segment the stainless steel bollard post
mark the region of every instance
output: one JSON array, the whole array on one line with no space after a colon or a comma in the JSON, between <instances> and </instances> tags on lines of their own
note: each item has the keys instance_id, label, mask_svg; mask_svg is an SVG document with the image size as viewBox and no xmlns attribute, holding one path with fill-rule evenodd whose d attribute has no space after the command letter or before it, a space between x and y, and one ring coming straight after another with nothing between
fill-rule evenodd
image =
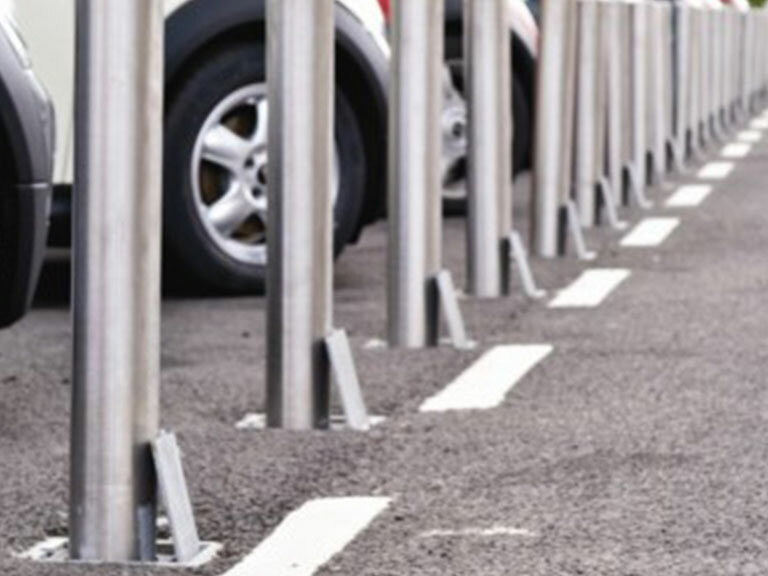
<instances>
[{"instance_id":1,"label":"stainless steel bollard post","mask_svg":"<svg viewBox=\"0 0 768 576\"><path fill-rule=\"evenodd\" d=\"M469 137L468 160L469 174L467 232L467 290L469 294L484 298L494 298L508 293L511 256L509 238L512 231L512 171L510 150L512 145L511 90L511 50L508 22L508 3L502 0L464 0L464 21L466 74L466 92L469 112L468 123Z\"/></svg>"},{"instance_id":2,"label":"stainless steel bollard post","mask_svg":"<svg viewBox=\"0 0 768 576\"><path fill-rule=\"evenodd\" d=\"M665 39L664 29L665 23L665 6L659 2L652 2L647 6L648 14L649 82L651 88L649 106L651 114L650 130L651 136L650 148L652 163L653 185L660 185L667 170L666 143L667 131L666 127L667 113L666 109L665 92L667 83L666 72L667 56L664 49Z\"/></svg>"},{"instance_id":3,"label":"stainless steel bollard post","mask_svg":"<svg viewBox=\"0 0 768 576\"><path fill-rule=\"evenodd\" d=\"M537 103L537 116L535 125L532 218L532 242L535 254L545 258L555 258L558 254L559 229L563 180L570 181L570 174L564 174L563 141L563 132L566 128L563 110L564 92L563 80L566 72L565 61L568 27L569 2L558 0L541 0L541 45L536 93Z\"/></svg>"},{"instance_id":4,"label":"stainless steel bollard post","mask_svg":"<svg viewBox=\"0 0 768 576\"><path fill-rule=\"evenodd\" d=\"M739 92L737 104L740 120L744 121L748 113L748 102L750 87L750 69L752 28L751 27L752 20L750 16L749 12L739 12L738 27L739 32L736 35L739 46L738 64L739 68Z\"/></svg>"},{"instance_id":5,"label":"stainless steel bollard post","mask_svg":"<svg viewBox=\"0 0 768 576\"><path fill-rule=\"evenodd\" d=\"M113 0L109 2L77 0L76 167L74 206L74 265L73 310L74 334L70 519L70 556L76 560L103 562L152 561L155 556L156 484L150 444L158 430L160 342L160 240L162 161L163 51L164 14L161 0Z\"/></svg>"},{"instance_id":6,"label":"stainless steel bollard post","mask_svg":"<svg viewBox=\"0 0 768 576\"><path fill-rule=\"evenodd\" d=\"M689 49L690 27L690 9L685 0L679 0L673 5L674 23L673 50L673 88L672 93L673 157L676 169L682 172L687 153L687 139L689 131L689 81L693 72Z\"/></svg>"},{"instance_id":7,"label":"stainless steel bollard post","mask_svg":"<svg viewBox=\"0 0 768 576\"><path fill-rule=\"evenodd\" d=\"M269 127L269 183L270 226L268 232L267 318L267 420L269 426L298 430L328 427L330 367L324 341L331 331L332 234L331 191L332 187L334 42L333 0L269 0L267 4Z\"/></svg>"},{"instance_id":8,"label":"stainless steel bollard post","mask_svg":"<svg viewBox=\"0 0 768 576\"><path fill-rule=\"evenodd\" d=\"M441 264L441 178L440 174L443 53L443 3L432 0L395 0L392 6L392 28L393 46L390 93L389 208L388 340L391 347L416 348L436 345L438 341L439 297L435 282Z\"/></svg>"},{"instance_id":9,"label":"stainless steel bollard post","mask_svg":"<svg viewBox=\"0 0 768 576\"><path fill-rule=\"evenodd\" d=\"M608 76L607 85L607 141L608 177L614 197L614 203L618 205L622 202L623 182L623 173L625 162L623 155L623 144L627 137L622 127L622 107L623 91L622 48L623 50L621 31L622 4L618 2L605 2L603 9L605 21L603 32L607 38L603 57L607 59L607 72Z\"/></svg>"},{"instance_id":10,"label":"stainless steel bollard post","mask_svg":"<svg viewBox=\"0 0 768 576\"><path fill-rule=\"evenodd\" d=\"M710 11L708 7L702 5L699 12L700 26L698 37L698 49L700 57L699 94L701 125L701 138L703 146L709 146L713 138L711 125L712 105L712 91L711 87L713 70L713 66L711 54L711 40Z\"/></svg>"},{"instance_id":11,"label":"stainless steel bollard post","mask_svg":"<svg viewBox=\"0 0 768 576\"><path fill-rule=\"evenodd\" d=\"M598 42L599 30L597 18L597 0L577 0L576 4L578 24L576 119L575 176L576 199L581 226L592 227L596 224L596 187L598 176L596 171L597 139L602 136L596 133L598 109L598 85L599 81Z\"/></svg>"},{"instance_id":12,"label":"stainless steel bollard post","mask_svg":"<svg viewBox=\"0 0 768 576\"><path fill-rule=\"evenodd\" d=\"M650 203L645 196L647 185L647 161L648 147L647 143L648 127L648 85L647 81L648 71L647 57L648 23L648 10L644 0L639 0L631 3L631 22L630 27L631 39L632 133L632 164L630 172L632 177L632 188L637 203L642 207L649 207Z\"/></svg>"}]
</instances>

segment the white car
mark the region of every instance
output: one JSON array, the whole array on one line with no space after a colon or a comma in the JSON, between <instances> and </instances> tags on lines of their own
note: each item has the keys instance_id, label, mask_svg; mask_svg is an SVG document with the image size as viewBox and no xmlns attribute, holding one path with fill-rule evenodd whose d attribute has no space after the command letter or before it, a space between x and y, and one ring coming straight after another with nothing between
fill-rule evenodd
<instances>
[{"instance_id":1,"label":"white car","mask_svg":"<svg viewBox=\"0 0 768 576\"><path fill-rule=\"evenodd\" d=\"M166 90L164 167L164 241L166 280L189 280L223 292L247 292L263 288L265 275L267 210L266 131L268 110L265 81L265 0L166 0ZM347 243L355 241L366 224L384 215L386 203L387 80L389 54L382 0L337 0L336 21L336 110L335 244L337 255ZM51 92L59 120L53 215L50 234L53 245L68 245L72 170L75 0L16 0L16 13L38 73ZM518 142L515 164L520 169L527 160L537 28L523 0L509 0L512 5L516 69L514 92ZM463 178L465 109L458 91L450 87L445 116L446 185ZM461 0L447 0L447 59L460 89L461 27Z\"/></svg>"}]
</instances>

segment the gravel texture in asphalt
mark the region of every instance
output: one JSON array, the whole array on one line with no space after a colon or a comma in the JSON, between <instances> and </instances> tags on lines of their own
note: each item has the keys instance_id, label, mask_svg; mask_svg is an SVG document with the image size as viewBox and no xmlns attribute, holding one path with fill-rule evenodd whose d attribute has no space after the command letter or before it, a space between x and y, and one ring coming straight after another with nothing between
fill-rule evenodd
<instances>
[{"instance_id":1,"label":"gravel texture in asphalt","mask_svg":"<svg viewBox=\"0 0 768 576\"><path fill-rule=\"evenodd\" d=\"M393 504L319 572L324 575L648 575L754 575L768 573L768 389L765 384L768 367L768 195L764 194L768 141L757 146L697 209L666 209L662 202L673 189L653 190L653 211L623 210L634 223L651 214L680 216L682 225L658 248L618 249L621 236L604 228L588 232L588 240L601 256L589 265L572 259L532 262L539 282L552 291L565 286L587 267L629 269L633 274L596 309L555 310L522 297L517 282L509 299L461 302L471 336L479 341L478 350L458 352L449 348L412 352L366 349L367 341L385 336L386 225L375 225L339 260L335 275L337 325L349 331L369 410L388 419L369 433L329 432L238 431L234 424L247 412L262 411L264 400L264 303L263 299L166 299L163 312L162 426L179 434L201 537L225 545L218 559L196 573L213 576L224 573L270 533L289 512L313 497L388 495ZM71 333L68 309L50 296L19 325L0 336L0 573L13 576L52 575L180 574L174 570L36 564L13 556L48 536L66 534L67 520ZM492 410L421 414L418 405L451 381L485 351L498 344L552 344L556 350L512 389L503 405ZM459 218L445 222L445 260L459 286L464 285L464 222ZM520 181L516 220L524 230L528 202L526 182ZM697 181L693 169L676 183Z\"/></svg>"}]
</instances>

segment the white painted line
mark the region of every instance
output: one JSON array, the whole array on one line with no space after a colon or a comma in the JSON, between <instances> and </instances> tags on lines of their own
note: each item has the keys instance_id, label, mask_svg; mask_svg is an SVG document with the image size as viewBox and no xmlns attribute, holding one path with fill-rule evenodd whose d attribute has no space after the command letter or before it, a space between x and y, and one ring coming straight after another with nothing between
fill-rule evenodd
<instances>
[{"instance_id":1,"label":"white painted line","mask_svg":"<svg viewBox=\"0 0 768 576\"><path fill-rule=\"evenodd\" d=\"M748 130L740 132L737 136L737 140L742 142L755 143L759 142L762 138L762 132Z\"/></svg>"},{"instance_id":2,"label":"white painted line","mask_svg":"<svg viewBox=\"0 0 768 576\"><path fill-rule=\"evenodd\" d=\"M420 412L437 412L457 410L490 409L499 406L504 400L507 394L524 376L553 351L552 345L509 345L495 347L485 354L439 393L426 400L420 407Z\"/></svg>"},{"instance_id":3,"label":"white painted line","mask_svg":"<svg viewBox=\"0 0 768 576\"><path fill-rule=\"evenodd\" d=\"M721 157L732 159L736 159L745 158L750 153L752 146L747 143L729 143L721 151Z\"/></svg>"},{"instance_id":4,"label":"white painted line","mask_svg":"<svg viewBox=\"0 0 768 576\"><path fill-rule=\"evenodd\" d=\"M560 291L556 297L549 303L549 308L559 309L566 308L591 308L599 306L614 290L630 276L630 271L623 269L593 269L584 272L568 287Z\"/></svg>"},{"instance_id":5,"label":"white painted line","mask_svg":"<svg viewBox=\"0 0 768 576\"><path fill-rule=\"evenodd\" d=\"M629 234L624 237L620 243L622 247L629 247L633 248L657 246L664 242L675 229L680 225L680 218L648 218L641 221Z\"/></svg>"},{"instance_id":6,"label":"white painted line","mask_svg":"<svg viewBox=\"0 0 768 576\"><path fill-rule=\"evenodd\" d=\"M723 179L729 175L734 168L734 164L731 162L711 162L702 167L697 176L702 179L715 180Z\"/></svg>"},{"instance_id":7,"label":"white painted line","mask_svg":"<svg viewBox=\"0 0 768 576\"><path fill-rule=\"evenodd\" d=\"M425 531L418 536L421 538L456 537L536 537L535 533L529 530L511 527L495 526L490 528L468 528L452 530L448 529L441 529Z\"/></svg>"},{"instance_id":8,"label":"white painted line","mask_svg":"<svg viewBox=\"0 0 768 576\"><path fill-rule=\"evenodd\" d=\"M768 118L756 118L750 122L749 128L759 130L764 130L768 129Z\"/></svg>"},{"instance_id":9,"label":"white painted line","mask_svg":"<svg viewBox=\"0 0 768 576\"><path fill-rule=\"evenodd\" d=\"M683 185L666 201L666 206L670 208L696 207L700 205L712 191L712 186L708 185Z\"/></svg>"},{"instance_id":10,"label":"white painted line","mask_svg":"<svg viewBox=\"0 0 768 576\"><path fill-rule=\"evenodd\" d=\"M374 497L352 497L319 499L310 501L287 516L272 534L238 564L228 571L224 576L311 576L346 546L380 514L391 502L390 498Z\"/></svg>"}]
</instances>

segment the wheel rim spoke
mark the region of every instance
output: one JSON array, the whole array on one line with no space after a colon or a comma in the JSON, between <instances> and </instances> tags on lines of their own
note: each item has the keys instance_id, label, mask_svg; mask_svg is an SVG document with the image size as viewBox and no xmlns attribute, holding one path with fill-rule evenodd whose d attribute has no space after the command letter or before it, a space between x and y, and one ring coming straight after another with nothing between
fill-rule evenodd
<instances>
[{"instance_id":1,"label":"wheel rim spoke","mask_svg":"<svg viewBox=\"0 0 768 576\"><path fill-rule=\"evenodd\" d=\"M228 237L232 235L237 229L253 212L253 208L247 199L240 184L233 184L223 197L214 203L209 209L208 215L213 226L222 234Z\"/></svg>"},{"instance_id":2,"label":"wheel rim spoke","mask_svg":"<svg viewBox=\"0 0 768 576\"><path fill-rule=\"evenodd\" d=\"M266 98L260 98L256 104L256 127L252 139L255 146L262 148L266 148L267 143L267 139L269 119L269 108Z\"/></svg>"},{"instance_id":3,"label":"wheel rim spoke","mask_svg":"<svg viewBox=\"0 0 768 576\"><path fill-rule=\"evenodd\" d=\"M253 200L253 212L259 220L266 229L268 217L268 200L266 196L262 196Z\"/></svg>"},{"instance_id":4,"label":"wheel rim spoke","mask_svg":"<svg viewBox=\"0 0 768 576\"><path fill-rule=\"evenodd\" d=\"M205 136L203 143L202 156L205 160L226 168L231 172L236 173L242 168L251 150L251 146L247 140L241 137L225 126L220 124L208 132Z\"/></svg>"}]
</instances>

